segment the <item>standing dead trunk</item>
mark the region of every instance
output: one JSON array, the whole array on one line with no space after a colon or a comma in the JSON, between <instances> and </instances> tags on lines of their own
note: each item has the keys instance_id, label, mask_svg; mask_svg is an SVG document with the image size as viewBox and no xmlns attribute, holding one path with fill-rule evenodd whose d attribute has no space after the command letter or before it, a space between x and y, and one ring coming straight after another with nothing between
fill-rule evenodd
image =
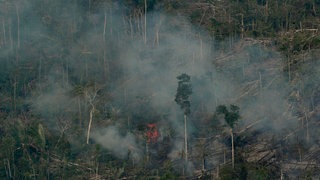
<instances>
[{"instance_id":1,"label":"standing dead trunk","mask_svg":"<svg viewBox=\"0 0 320 180\"><path fill-rule=\"evenodd\" d=\"M159 30L157 27L156 31L155 44L157 46L159 46Z\"/></svg>"},{"instance_id":2,"label":"standing dead trunk","mask_svg":"<svg viewBox=\"0 0 320 180\"><path fill-rule=\"evenodd\" d=\"M260 92L262 91L262 78L260 70L259 72L259 80Z\"/></svg>"},{"instance_id":3,"label":"standing dead trunk","mask_svg":"<svg viewBox=\"0 0 320 180\"><path fill-rule=\"evenodd\" d=\"M107 19L107 15L105 11L104 17L104 21L103 36L103 51L104 67L104 74L106 79L108 77L109 67L106 55L107 55L106 50L106 33Z\"/></svg>"},{"instance_id":4,"label":"standing dead trunk","mask_svg":"<svg viewBox=\"0 0 320 180\"><path fill-rule=\"evenodd\" d=\"M146 143L146 159L148 163L149 161L149 146L147 141Z\"/></svg>"},{"instance_id":5,"label":"standing dead trunk","mask_svg":"<svg viewBox=\"0 0 320 180\"><path fill-rule=\"evenodd\" d=\"M223 159L224 157L224 163L222 164L226 164L226 149L224 147L224 154Z\"/></svg>"},{"instance_id":6,"label":"standing dead trunk","mask_svg":"<svg viewBox=\"0 0 320 180\"><path fill-rule=\"evenodd\" d=\"M316 8L316 4L315 0L312 2L312 6L313 12L316 16L317 14Z\"/></svg>"},{"instance_id":7,"label":"standing dead trunk","mask_svg":"<svg viewBox=\"0 0 320 180\"><path fill-rule=\"evenodd\" d=\"M235 163L234 158L234 139L233 130L234 129L230 128L231 141L232 149L232 167L234 170L234 161Z\"/></svg>"},{"instance_id":8,"label":"standing dead trunk","mask_svg":"<svg viewBox=\"0 0 320 180\"><path fill-rule=\"evenodd\" d=\"M243 40L244 36L244 16L245 15L241 14L241 37Z\"/></svg>"},{"instance_id":9,"label":"standing dead trunk","mask_svg":"<svg viewBox=\"0 0 320 180\"><path fill-rule=\"evenodd\" d=\"M269 11L268 0L266 0L265 9L265 14L267 17L269 13L267 12Z\"/></svg>"},{"instance_id":10,"label":"standing dead trunk","mask_svg":"<svg viewBox=\"0 0 320 180\"><path fill-rule=\"evenodd\" d=\"M13 89L13 105L12 103L14 111L15 113L16 111L16 96L17 92L16 94L17 90L17 75L14 76Z\"/></svg>"},{"instance_id":11,"label":"standing dead trunk","mask_svg":"<svg viewBox=\"0 0 320 180\"><path fill-rule=\"evenodd\" d=\"M17 27L18 25L17 30L17 47L19 50L20 46L20 22L19 9L17 5L15 6L16 8L17 22Z\"/></svg>"},{"instance_id":12,"label":"standing dead trunk","mask_svg":"<svg viewBox=\"0 0 320 180\"><path fill-rule=\"evenodd\" d=\"M4 17L3 16L2 20L2 24L3 34L3 41L4 47L6 44L6 38L7 40L6 35L5 21Z\"/></svg>"},{"instance_id":13,"label":"standing dead trunk","mask_svg":"<svg viewBox=\"0 0 320 180\"><path fill-rule=\"evenodd\" d=\"M203 155L202 160L202 170L205 171L205 155Z\"/></svg>"},{"instance_id":14,"label":"standing dead trunk","mask_svg":"<svg viewBox=\"0 0 320 180\"><path fill-rule=\"evenodd\" d=\"M309 128L308 115L306 110L305 109L305 113L306 125L306 141L309 142L309 137L310 139L309 134Z\"/></svg>"},{"instance_id":15,"label":"standing dead trunk","mask_svg":"<svg viewBox=\"0 0 320 180\"><path fill-rule=\"evenodd\" d=\"M13 20L9 19L9 33L10 47L11 52L13 49L13 43L12 30L12 26L11 28L12 24L12 21Z\"/></svg>"},{"instance_id":16,"label":"standing dead trunk","mask_svg":"<svg viewBox=\"0 0 320 180\"><path fill-rule=\"evenodd\" d=\"M93 117L95 110L95 106L94 102L96 97L99 90L95 85L94 87L89 93L89 90L85 90L85 96L87 99L91 107L91 109L89 115L89 121L87 133L86 143L89 144L90 135L91 127L93 121Z\"/></svg>"},{"instance_id":17,"label":"standing dead trunk","mask_svg":"<svg viewBox=\"0 0 320 180\"><path fill-rule=\"evenodd\" d=\"M199 33L200 47L200 57L201 61L203 58L203 42L201 38L200 33Z\"/></svg>"},{"instance_id":18,"label":"standing dead trunk","mask_svg":"<svg viewBox=\"0 0 320 180\"><path fill-rule=\"evenodd\" d=\"M130 30L130 36L132 40L133 38L133 28L132 21L132 17L131 14L129 18Z\"/></svg>"},{"instance_id":19,"label":"standing dead trunk","mask_svg":"<svg viewBox=\"0 0 320 180\"><path fill-rule=\"evenodd\" d=\"M11 168L9 159L5 159L4 161L4 165L6 170L7 177L10 179L12 178Z\"/></svg>"},{"instance_id":20,"label":"standing dead trunk","mask_svg":"<svg viewBox=\"0 0 320 180\"><path fill-rule=\"evenodd\" d=\"M79 110L78 114L79 118L78 116L79 120L79 127L82 128L82 116L81 105L81 101L80 97L76 98L78 99L78 112Z\"/></svg>"},{"instance_id":21,"label":"standing dead trunk","mask_svg":"<svg viewBox=\"0 0 320 180\"><path fill-rule=\"evenodd\" d=\"M92 104L92 107L90 111L90 116L89 121L87 134L87 138L86 143L89 144L90 133L93 117L93 115L95 108Z\"/></svg>"},{"instance_id":22,"label":"standing dead trunk","mask_svg":"<svg viewBox=\"0 0 320 180\"><path fill-rule=\"evenodd\" d=\"M288 77L290 83L291 81L291 68L290 63L290 59L288 56Z\"/></svg>"},{"instance_id":23,"label":"standing dead trunk","mask_svg":"<svg viewBox=\"0 0 320 180\"><path fill-rule=\"evenodd\" d=\"M184 136L185 142L185 148L184 146L185 150L185 160L187 163L188 159L188 152L187 137L187 117L185 113L184 118L184 134L185 138Z\"/></svg>"},{"instance_id":24,"label":"standing dead trunk","mask_svg":"<svg viewBox=\"0 0 320 180\"><path fill-rule=\"evenodd\" d=\"M147 33L146 35L147 31L147 0L144 0L145 11L144 14L144 22L145 20L144 27L144 42L146 46L147 38Z\"/></svg>"}]
</instances>

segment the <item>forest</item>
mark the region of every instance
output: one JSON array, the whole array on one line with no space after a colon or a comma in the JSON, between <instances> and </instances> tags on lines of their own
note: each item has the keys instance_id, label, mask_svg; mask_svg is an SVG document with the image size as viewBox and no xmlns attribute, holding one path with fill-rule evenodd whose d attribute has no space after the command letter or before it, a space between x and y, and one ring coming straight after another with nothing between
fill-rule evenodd
<instances>
[{"instance_id":1,"label":"forest","mask_svg":"<svg viewBox=\"0 0 320 180\"><path fill-rule=\"evenodd\" d=\"M320 121L320 20L320 0L118 0L1 0L0 6L0 179L95 179L144 179L149 180L186 179L257 180L280 179L320 179L320 139L319 135Z\"/></svg>"}]
</instances>

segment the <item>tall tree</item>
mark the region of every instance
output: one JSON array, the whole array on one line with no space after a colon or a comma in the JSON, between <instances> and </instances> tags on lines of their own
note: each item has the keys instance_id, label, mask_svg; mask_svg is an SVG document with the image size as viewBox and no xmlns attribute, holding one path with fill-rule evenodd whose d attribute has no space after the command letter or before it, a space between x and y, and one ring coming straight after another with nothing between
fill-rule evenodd
<instances>
[{"instance_id":1,"label":"tall tree","mask_svg":"<svg viewBox=\"0 0 320 180\"><path fill-rule=\"evenodd\" d=\"M231 143L232 147L232 166L234 170L234 141L233 130L234 126L239 119L240 118L239 107L235 105L230 105L229 109L224 105L220 105L216 108L216 112L219 116L219 114L223 114L224 115L224 119L227 124L230 128Z\"/></svg>"},{"instance_id":2,"label":"tall tree","mask_svg":"<svg viewBox=\"0 0 320 180\"><path fill-rule=\"evenodd\" d=\"M190 76L185 73L184 73L177 77L178 81L178 85L177 92L175 97L175 101L184 111L184 130L185 148L184 146L185 154L185 159L187 162L188 158L188 154L187 130L187 116L190 115L190 102L189 97L192 93L192 88L190 78L191 80Z\"/></svg>"}]
</instances>

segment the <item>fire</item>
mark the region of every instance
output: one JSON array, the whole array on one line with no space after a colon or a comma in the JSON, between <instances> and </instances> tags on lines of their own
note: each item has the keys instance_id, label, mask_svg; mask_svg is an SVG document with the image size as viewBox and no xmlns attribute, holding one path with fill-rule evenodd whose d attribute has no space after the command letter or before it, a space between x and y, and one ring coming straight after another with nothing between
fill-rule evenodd
<instances>
[{"instance_id":1,"label":"fire","mask_svg":"<svg viewBox=\"0 0 320 180\"><path fill-rule=\"evenodd\" d=\"M147 141L147 143L156 143L159 137L159 133L155 123L150 123L152 124L147 124L148 129L146 133Z\"/></svg>"}]
</instances>

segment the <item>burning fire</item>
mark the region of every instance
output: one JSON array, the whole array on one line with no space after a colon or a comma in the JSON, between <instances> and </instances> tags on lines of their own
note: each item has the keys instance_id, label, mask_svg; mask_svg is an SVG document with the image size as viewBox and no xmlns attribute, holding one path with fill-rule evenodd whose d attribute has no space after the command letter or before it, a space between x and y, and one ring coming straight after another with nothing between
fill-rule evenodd
<instances>
[{"instance_id":1,"label":"burning fire","mask_svg":"<svg viewBox=\"0 0 320 180\"><path fill-rule=\"evenodd\" d=\"M159 132L155 123L150 123L152 124L147 124L148 129L146 133L147 141L147 143L156 143L159 137Z\"/></svg>"}]
</instances>

